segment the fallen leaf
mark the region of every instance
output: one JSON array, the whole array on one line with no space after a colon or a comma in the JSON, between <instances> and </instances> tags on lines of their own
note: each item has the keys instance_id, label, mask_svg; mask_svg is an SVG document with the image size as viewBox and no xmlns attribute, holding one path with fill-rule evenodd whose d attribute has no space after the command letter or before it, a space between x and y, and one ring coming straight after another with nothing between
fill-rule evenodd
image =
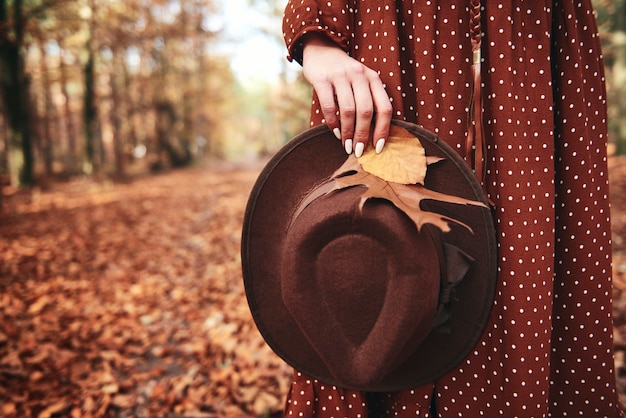
<instances>
[{"instance_id":1,"label":"fallen leaf","mask_svg":"<svg viewBox=\"0 0 626 418\"><path fill-rule=\"evenodd\" d=\"M119 408L126 409L132 408L136 401L136 397L135 395L123 394L116 394L112 399L111 404Z\"/></svg>"},{"instance_id":2,"label":"fallen leaf","mask_svg":"<svg viewBox=\"0 0 626 418\"><path fill-rule=\"evenodd\" d=\"M49 304L53 302L51 297L48 295L43 295L28 308L28 313L33 315L37 315L38 314Z\"/></svg>"},{"instance_id":3,"label":"fallen leaf","mask_svg":"<svg viewBox=\"0 0 626 418\"><path fill-rule=\"evenodd\" d=\"M63 411L68 408L69 404L67 400L59 400L52 404L47 407L36 416L39 418L51 418L55 414L61 413Z\"/></svg>"},{"instance_id":4,"label":"fallen leaf","mask_svg":"<svg viewBox=\"0 0 626 418\"><path fill-rule=\"evenodd\" d=\"M0 371L9 375L16 376L24 376L24 369L23 364L19 356L19 352L15 351L11 351L4 356L0 360Z\"/></svg>"},{"instance_id":5,"label":"fallen leaf","mask_svg":"<svg viewBox=\"0 0 626 418\"><path fill-rule=\"evenodd\" d=\"M392 124L385 146L380 154L376 153L373 147L367 148L358 160L362 167L365 171L387 181L402 184L423 184L427 169L427 161L424 148L419 140L405 129Z\"/></svg>"},{"instance_id":6,"label":"fallen leaf","mask_svg":"<svg viewBox=\"0 0 626 418\"><path fill-rule=\"evenodd\" d=\"M108 384L101 387L101 391L104 393L109 394L114 394L118 392L119 390L119 385L115 383L110 383L112 384Z\"/></svg>"},{"instance_id":7,"label":"fallen leaf","mask_svg":"<svg viewBox=\"0 0 626 418\"><path fill-rule=\"evenodd\" d=\"M17 414L17 409L15 403L9 402L5 403L3 403L0 408L3 417L7 417L14 416Z\"/></svg>"}]
</instances>

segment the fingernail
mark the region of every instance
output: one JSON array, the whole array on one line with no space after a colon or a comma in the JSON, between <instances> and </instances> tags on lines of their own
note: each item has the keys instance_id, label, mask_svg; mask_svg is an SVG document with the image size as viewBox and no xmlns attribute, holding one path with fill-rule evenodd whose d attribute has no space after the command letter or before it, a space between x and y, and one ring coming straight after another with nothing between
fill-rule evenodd
<instances>
[{"instance_id":1,"label":"fingernail","mask_svg":"<svg viewBox=\"0 0 626 418\"><path fill-rule=\"evenodd\" d=\"M335 135L337 139L341 140L341 132L339 128L334 128L333 130L333 134Z\"/></svg>"},{"instance_id":2,"label":"fingernail","mask_svg":"<svg viewBox=\"0 0 626 418\"><path fill-rule=\"evenodd\" d=\"M385 140L383 137L376 142L376 144L375 151L376 149L376 154L380 154L382 151L385 144Z\"/></svg>"},{"instance_id":3,"label":"fingernail","mask_svg":"<svg viewBox=\"0 0 626 418\"><path fill-rule=\"evenodd\" d=\"M345 150L347 154L351 154L353 150L352 146L353 144L353 140L349 139L348 138L345 142Z\"/></svg>"},{"instance_id":4,"label":"fingernail","mask_svg":"<svg viewBox=\"0 0 626 418\"><path fill-rule=\"evenodd\" d=\"M358 142L355 147L355 156L358 158L362 156L364 149L365 144L362 142Z\"/></svg>"}]
</instances>

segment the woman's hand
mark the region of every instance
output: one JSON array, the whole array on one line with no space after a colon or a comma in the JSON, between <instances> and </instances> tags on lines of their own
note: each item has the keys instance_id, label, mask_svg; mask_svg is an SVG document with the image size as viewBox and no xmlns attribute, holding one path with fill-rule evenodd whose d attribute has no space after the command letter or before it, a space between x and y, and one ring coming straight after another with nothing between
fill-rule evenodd
<instances>
[{"instance_id":1,"label":"woman's hand","mask_svg":"<svg viewBox=\"0 0 626 418\"><path fill-rule=\"evenodd\" d=\"M372 143L377 153L381 152L388 136L392 114L392 107L389 97L377 72L369 68L349 56L333 42L322 34L314 33L304 36L303 62L304 76L314 88L317 95L320 107L327 124L337 138L341 139L347 154L354 152L357 157L362 154L372 133ZM372 132L372 122L374 127Z\"/></svg>"}]
</instances>

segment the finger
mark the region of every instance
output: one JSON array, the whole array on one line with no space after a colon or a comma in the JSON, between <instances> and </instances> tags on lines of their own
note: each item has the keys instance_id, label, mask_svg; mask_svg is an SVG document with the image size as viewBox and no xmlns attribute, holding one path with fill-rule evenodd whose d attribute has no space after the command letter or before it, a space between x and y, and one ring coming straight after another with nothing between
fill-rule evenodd
<instances>
[{"instance_id":1,"label":"finger","mask_svg":"<svg viewBox=\"0 0 626 418\"><path fill-rule=\"evenodd\" d=\"M375 114L375 120L372 140L373 140L376 151L379 155L381 153L389 135L390 125L393 115L393 109L388 95L380 79L377 77L375 81L370 84L374 104Z\"/></svg>"},{"instance_id":2,"label":"finger","mask_svg":"<svg viewBox=\"0 0 626 418\"><path fill-rule=\"evenodd\" d=\"M355 119L355 101L353 89L348 81L343 79L335 81L335 91L339 108L339 115L341 130L341 136L345 149L348 154L351 154L353 150Z\"/></svg>"},{"instance_id":3,"label":"finger","mask_svg":"<svg viewBox=\"0 0 626 418\"><path fill-rule=\"evenodd\" d=\"M339 120L337 116L338 110L337 104L335 98L334 90L331 84L327 82L319 82L314 85L314 89L316 94L319 105L327 125L338 139L341 139L340 127Z\"/></svg>"},{"instance_id":4,"label":"finger","mask_svg":"<svg viewBox=\"0 0 626 418\"><path fill-rule=\"evenodd\" d=\"M374 109L372 94L369 81L365 78L360 78L353 81L352 87L353 89L356 108L355 121L354 144L355 156L360 157L367 145L370 134Z\"/></svg>"}]
</instances>

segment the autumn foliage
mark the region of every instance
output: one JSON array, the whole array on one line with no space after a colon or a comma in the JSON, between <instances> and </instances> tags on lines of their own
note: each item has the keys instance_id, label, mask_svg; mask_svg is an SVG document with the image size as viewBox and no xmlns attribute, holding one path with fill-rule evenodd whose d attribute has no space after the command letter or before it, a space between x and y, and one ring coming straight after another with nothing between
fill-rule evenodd
<instances>
[{"instance_id":1,"label":"autumn foliage","mask_svg":"<svg viewBox=\"0 0 626 418\"><path fill-rule=\"evenodd\" d=\"M57 186L45 193L18 193L8 197L0 225L0 417L226 417L269 416L281 410L288 387L290 370L264 343L252 321L243 291L239 252L243 209L258 169L223 168L191 169L123 184L76 182Z\"/></svg>"}]
</instances>

